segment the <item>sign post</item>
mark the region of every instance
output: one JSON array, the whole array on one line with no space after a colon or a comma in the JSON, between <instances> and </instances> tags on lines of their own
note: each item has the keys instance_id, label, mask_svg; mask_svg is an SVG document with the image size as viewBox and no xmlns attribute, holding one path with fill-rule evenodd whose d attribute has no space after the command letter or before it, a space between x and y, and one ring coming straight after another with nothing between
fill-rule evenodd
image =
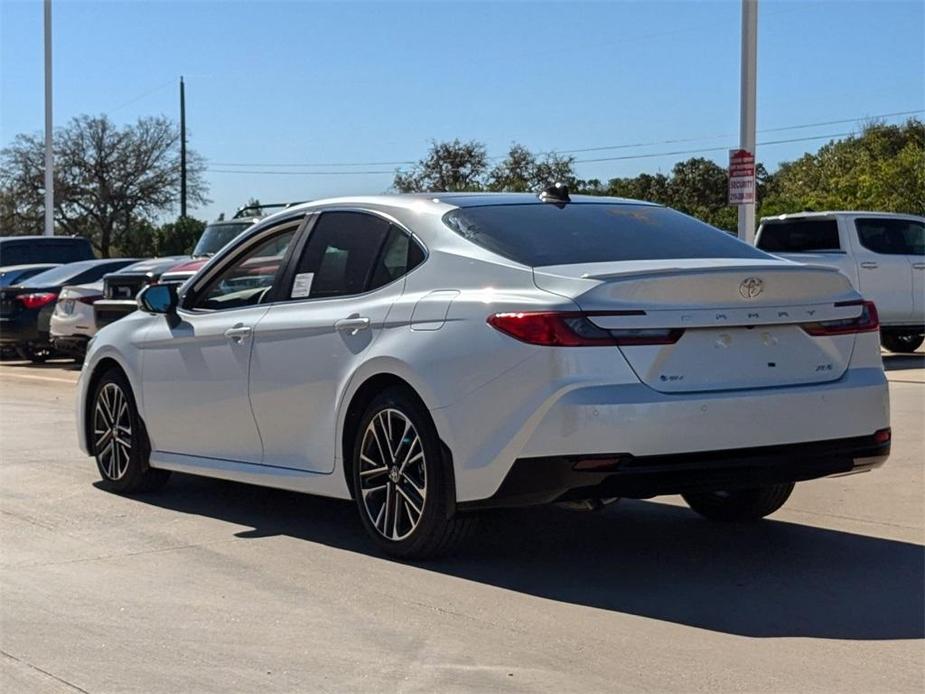
<instances>
[{"instance_id":1,"label":"sign post","mask_svg":"<svg viewBox=\"0 0 925 694\"><path fill-rule=\"evenodd\" d=\"M758 8L758 0L742 0L741 55L740 108L740 149L750 154L754 166L756 139L757 20ZM738 203L738 238L753 245L755 233L754 173L752 177L752 188L751 199ZM730 202L732 198L732 178L730 173Z\"/></svg>"}]
</instances>

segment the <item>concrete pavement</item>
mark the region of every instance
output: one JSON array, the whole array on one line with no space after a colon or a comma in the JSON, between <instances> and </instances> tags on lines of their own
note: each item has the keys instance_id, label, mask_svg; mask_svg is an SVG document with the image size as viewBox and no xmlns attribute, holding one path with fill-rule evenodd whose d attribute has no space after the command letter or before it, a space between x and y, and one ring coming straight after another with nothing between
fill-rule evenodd
<instances>
[{"instance_id":1,"label":"concrete pavement","mask_svg":"<svg viewBox=\"0 0 925 694\"><path fill-rule=\"evenodd\" d=\"M128 499L99 490L94 465L76 449L72 411L74 369L0 364L0 692L450 691L668 691L919 692L925 685L925 523L924 430L925 356L889 357L894 436L893 455L885 467L871 474L803 483L774 518L750 527L724 527L701 520L673 498L621 502L598 514L540 508L499 514L488 519L476 541L455 559L416 565L393 562L372 552L351 504L179 475L161 493Z\"/></svg>"}]
</instances>

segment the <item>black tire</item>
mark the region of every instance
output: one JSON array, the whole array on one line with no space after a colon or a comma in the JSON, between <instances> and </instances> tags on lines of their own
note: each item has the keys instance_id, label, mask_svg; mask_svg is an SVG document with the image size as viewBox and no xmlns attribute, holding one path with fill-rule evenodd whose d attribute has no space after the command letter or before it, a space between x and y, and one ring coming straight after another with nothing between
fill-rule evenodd
<instances>
[{"instance_id":1,"label":"black tire","mask_svg":"<svg viewBox=\"0 0 925 694\"><path fill-rule=\"evenodd\" d=\"M471 532L476 521L471 515L449 514L448 510L455 501L455 485L451 464L445 457L433 422L415 396L403 388L390 388L375 397L361 418L354 442L351 464L354 496L364 528L379 548L389 555L404 559L426 559L451 553ZM392 429L391 436L386 427L387 423Z\"/></svg>"},{"instance_id":2,"label":"black tire","mask_svg":"<svg viewBox=\"0 0 925 694\"><path fill-rule=\"evenodd\" d=\"M684 499L692 510L711 520L726 522L756 521L773 513L782 507L789 497L794 487L794 483L785 483L756 488L737 490L682 494Z\"/></svg>"},{"instance_id":3,"label":"black tire","mask_svg":"<svg viewBox=\"0 0 925 694\"><path fill-rule=\"evenodd\" d=\"M29 345L16 348L19 354L24 359L30 361L35 364L40 364L45 362L50 356L50 350Z\"/></svg>"},{"instance_id":4,"label":"black tire","mask_svg":"<svg viewBox=\"0 0 925 694\"><path fill-rule=\"evenodd\" d=\"M887 333L881 333L881 345L891 352L895 353L906 354L915 352L925 341L925 336L913 333L899 333L889 332Z\"/></svg>"},{"instance_id":5,"label":"black tire","mask_svg":"<svg viewBox=\"0 0 925 694\"><path fill-rule=\"evenodd\" d=\"M149 468L150 443L143 423L139 416L131 387L124 373L119 368L112 368L105 373L96 384L88 414L88 433L104 489L122 494L132 494L152 491L162 488L170 478L170 471Z\"/></svg>"}]
</instances>

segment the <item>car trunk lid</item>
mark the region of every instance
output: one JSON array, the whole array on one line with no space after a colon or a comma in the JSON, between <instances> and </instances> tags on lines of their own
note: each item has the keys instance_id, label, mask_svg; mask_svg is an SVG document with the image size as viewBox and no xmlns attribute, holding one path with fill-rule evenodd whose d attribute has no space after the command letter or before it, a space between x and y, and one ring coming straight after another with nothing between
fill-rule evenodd
<instances>
[{"instance_id":1,"label":"car trunk lid","mask_svg":"<svg viewBox=\"0 0 925 694\"><path fill-rule=\"evenodd\" d=\"M534 270L536 286L572 299L596 326L609 330L676 329L681 336L670 344L623 345L619 348L642 382L659 391L671 393L795 385L836 380L846 371L856 337L852 334L811 337L800 325L857 317L862 307L851 303L859 298L846 278L835 270L774 260L726 259L692 259L673 261L639 261L539 267Z\"/></svg>"}]
</instances>

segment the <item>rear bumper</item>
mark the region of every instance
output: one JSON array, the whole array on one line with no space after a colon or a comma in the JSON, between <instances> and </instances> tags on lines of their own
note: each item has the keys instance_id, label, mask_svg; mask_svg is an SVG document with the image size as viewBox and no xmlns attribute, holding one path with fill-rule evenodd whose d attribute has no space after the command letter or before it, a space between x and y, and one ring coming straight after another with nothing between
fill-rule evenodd
<instances>
[{"instance_id":1,"label":"rear bumper","mask_svg":"<svg viewBox=\"0 0 925 694\"><path fill-rule=\"evenodd\" d=\"M88 342L90 338L84 335L71 335L69 336L52 336L50 339L52 345L60 352L71 355L81 357L85 355Z\"/></svg>"},{"instance_id":2,"label":"rear bumper","mask_svg":"<svg viewBox=\"0 0 925 694\"><path fill-rule=\"evenodd\" d=\"M0 317L0 344L9 346L19 344L24 344L38 342L46 342L48 338L48 333L39 331L37 312L21 312L17 315L12 317Z\"/></svg>"},{"instance_id":3,"label":"rear bumper","mask_svg":"<svg viewBox=\"0 0 925 694\"><path fill-rule=\"evenodd\" d=\"M884 464L890 452L890 444L871 435L798 444L653 456L635 456L625 453L589 456L566 456L517 459L497 491L491 498L458 504L461 510L532 505L572 499L623 497L641 498L678 493L748 488L814 479L829 476L865 472Z\"/></svg>"}]
</instances>

